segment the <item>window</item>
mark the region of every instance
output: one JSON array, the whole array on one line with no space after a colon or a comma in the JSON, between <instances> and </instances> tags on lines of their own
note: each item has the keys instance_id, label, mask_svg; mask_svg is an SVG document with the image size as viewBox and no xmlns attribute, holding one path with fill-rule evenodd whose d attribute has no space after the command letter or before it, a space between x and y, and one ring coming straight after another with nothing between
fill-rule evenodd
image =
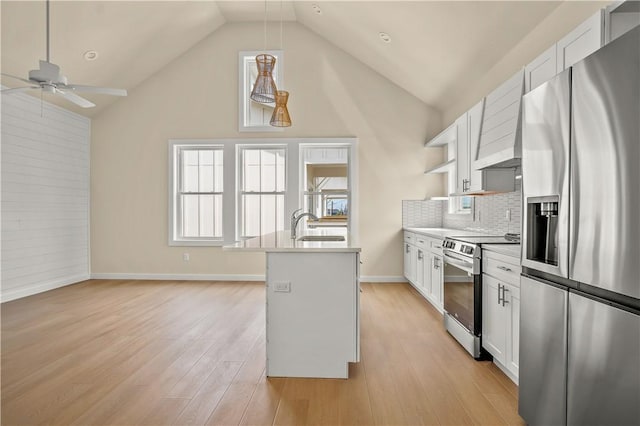
<instances>
[{"instance_id":1,"label":"window","mask_svg":"<svg viewBox=\"0 0 640 426\"><path fill-rule=\"evenodd\" d=\"M313 228L332 227L330 228L341 227L349 228L350 218L349 210L350 202L351 172L350 155L351 148L349 145L341 146L330 145L320 146L312 144L301 148L303 182L306 182L303 192L304 196L303 206L305 210L313 213L321 220L317 222L309 222L308 227Z\"/></svg>"},{"instance_id":2,"label":"window","mask_svg":"<svg viewBox=\"0 0 640 426\"><path fill-rule=\"evenodd\" d=\"M264 148L246 147L240 149L239 159L240 163L240 237L247 238L284 230L285 192L286 149L284 147L278 148Z\"/></svg>"},{"instance_id":3,"label":"window","mask_svg":"<svg viewBox=\"0 0 640 426\"><path fill-rule=\"evenodd\" d=\"M332 226L345 226L353 236L357 233L357 185L356 138L308 138L270 139L182 139L168 140L168 245L173 246L219 246L243 239L289 229L291 213L300 208L315 214L321 221L302 221L299 226L300 233L304 228Z\"/></svg>"},{"instance_id":4,"label":"window","mask_svg":"<svg viewBox=\"0 0 640 426\"><path fill-rule=\"evenodd\" d=\"M270 125L270 120L276 103L262 103L256 102L250 99L250 95L257 76L257 68L255 57L257 54L264 53L270 54L276 58L276 64L272 74L277 87L283 87L283 78L282 73L284 56L282 51L243 51L239 53L239 132L252 131L282 131L284 128L274 127Z\"/></svg>"},{"instance_id":5,"label":"window","mask_svg":"<svg viewBox=\"0 0 640 426\"><path fill-rule=\"evenodd\" d=\"M224 185L223 174L223 148L219 146L204 145L200 146L176 146L174 157L174 189L175 202L173 207L172 241L221 241L223 234L222 229L223 189Z\"/></svg>"}]
</instances>

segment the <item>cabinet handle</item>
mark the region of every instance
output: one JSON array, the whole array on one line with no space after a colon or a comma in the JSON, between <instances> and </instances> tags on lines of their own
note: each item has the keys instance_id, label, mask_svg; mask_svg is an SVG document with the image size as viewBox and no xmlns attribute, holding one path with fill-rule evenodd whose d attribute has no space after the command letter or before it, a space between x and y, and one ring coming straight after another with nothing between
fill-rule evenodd
<instances>
[{"instance_id":1,"label":"cabinet handle","mask_svg":"<svg viewBox=\"0 0 640 426\"><path fill-rule=\"evenodd\" d=\"M419 243L424 243L424 241L422 240L418 240Z\"/></svg>"},{"instance_id":2,"label":"cabinet handle","mask_svg":"<svg viewBox=\"0 0 640 426\"><path fill-rule=\"evenodd\" d=\"M509 268L504 266L498 266L497 268L506 272L512 272L512 269Z\"/></svg>"},{"instance_id":3,"label":"cabinet handle","mask_svg":"<svg viewBox=\"0 0 640 426\"><path fill-rule=\"evenodd\" d=\"M498 284L498 305L501 305L503 301L503 295L501 295L502 289L503 291L503 286L500 284Z\"/></svg>"},{"instance_id":4,"label":"cabinet handle","mask_svg":"<svg viewBox=\"0 0 640 426\"><path fill-rule=\"evenodd\" d=\"M502 306L504 306L510 302L507 299L506 301L506 297L505 293L510 290L506 289L506 286L503 286L503 293L502 302Z\"/></svg>"}]
</instances>

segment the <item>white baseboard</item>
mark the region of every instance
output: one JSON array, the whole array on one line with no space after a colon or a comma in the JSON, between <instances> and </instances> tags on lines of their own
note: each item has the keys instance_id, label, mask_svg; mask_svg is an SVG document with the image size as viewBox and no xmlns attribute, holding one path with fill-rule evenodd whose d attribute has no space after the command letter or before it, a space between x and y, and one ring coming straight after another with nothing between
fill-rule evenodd
<instances>
[{"instance_id":1,"label":"white baseboard","mask_svg":"<svg viewBox=\"0 0 640 426\"><path fill-rule=\"evenodd\" d=\"M164 274L142 273L91 273L91 279L113 279L136 280L154 280L187 281L191 280L196 281L264 281L266 276L262 275L223 274Z\"/></svg>"},{"instance_id":2,"label":"white baseboard","mask_svg":"<svg viewBox=\"0 0 640 426\"><path fill-rule=\"evenodd\" d=\"M516 377L513 373L508 370L506 366L505 366L494 358L493 361L496 366L511 380L518 386L519 382L518 377Z\"/></svg>"},{"instance_id":3,"label":"white baseboard","mask_svg":"<svg viewBox=\"0 0 640 426\"><path fill-rule=\"evenodd\" d=\"M403 276L360 276L360 283L388 283L409 282Z\"/></svg>"},{"instance_id":4,"label":"white baseboard","mask_svg":"<svg viewBox=\"0 0 640 426\"><path fill-rule=\"evenodd\" d=\"M4 303L13 300L29 296L47 291L84 281L90 278L89 274L83 274L74 276L57 279L35 285L13 289L2 290L0 293L0 302Z\"/></svg>"},{"instance_id":5,"label":"white baseboard","mask_svg":"<svg viewBox=\"0 0 640 426\"><path fill-rule=\"evenodd\" d=\"M138 280L176 280L223 281L265 281L265 275L222 274L164 274L142 273L91 273L91 279L115 279ZM388 283L407 282L406 278L399 276L361 276L360 282L373 283Z\"/></svg>"}]
</instances>

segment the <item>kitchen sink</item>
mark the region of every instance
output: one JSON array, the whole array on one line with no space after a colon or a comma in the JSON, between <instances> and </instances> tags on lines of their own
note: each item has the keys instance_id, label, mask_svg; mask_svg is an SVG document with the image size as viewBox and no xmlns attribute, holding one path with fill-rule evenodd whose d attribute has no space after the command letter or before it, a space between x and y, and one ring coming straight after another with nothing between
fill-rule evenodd
<instances>
[{"instance_id":1,"label":"kitchen sink","mask_svg":"<svg viewBox=\"0 0 640 426\"><path fill-rule=\"evenodd\" d=\"M305 235L307 236L302 236L298 238L298 241L321 241L319 242L325 241L329 242L338 241L345 241L345 237L341 235Z\"/></svg>"}]
</instances>

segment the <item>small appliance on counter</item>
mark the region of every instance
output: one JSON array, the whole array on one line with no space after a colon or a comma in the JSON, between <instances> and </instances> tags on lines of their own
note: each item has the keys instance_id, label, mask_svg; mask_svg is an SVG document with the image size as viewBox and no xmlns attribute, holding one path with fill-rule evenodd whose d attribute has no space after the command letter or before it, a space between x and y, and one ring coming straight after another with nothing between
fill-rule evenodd
<instances>
[{"instance_id":1,"label":"small appliance on counter","mask_svg":"<svg viewBox=\"0 0 640 426\"><path fill-rule=\"evenodd\" d=\"M481 340L482 324L482 246L489 244L519 244L519 234L509 234L502 236L457 236L446 238L443 243L443 252L445 268L447 268L447 276L455 277L455 280L445 281L444 286L444 324L447 331L476 359L490 359L490 355L482 348Z\"/></svg>"}]
</instances>

